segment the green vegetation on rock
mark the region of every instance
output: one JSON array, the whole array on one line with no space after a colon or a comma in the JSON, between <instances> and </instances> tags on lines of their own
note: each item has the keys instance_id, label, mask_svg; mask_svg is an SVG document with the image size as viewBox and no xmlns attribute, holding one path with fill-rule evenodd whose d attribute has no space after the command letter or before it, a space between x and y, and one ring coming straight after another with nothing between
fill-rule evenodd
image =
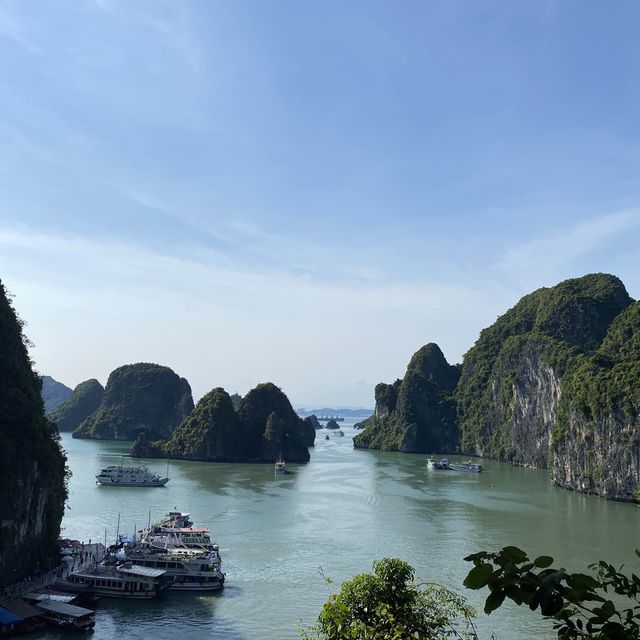
<instances>
[{"instance_id":1,"label":"green vegetation on rock","mask_svg":"<svg viewBox=\"0 0 640 640\"><path fill-rule=\"evenodd\" d=\"M71 396L54 411L49 416L50 420L56 424L60 432L75 430L81 423L95 412L101 404L104 394L104 389L100 383L94 379L90 379L77 385Z\"/></svg>"},{"instance_id":2,"label":"green vegetation on rock","mask_svg":"<svg viewBox=\"0 0 640 640\"><path fill-rule=\"evenodd\" d=\"M109 376L102 401L96 411L81 423L73 434L73 438L82 438L135 440L140 433L144 433L150 438L168 438L176 427L190 414L194 407L190 387L187 381L179 376L168 367L149 363L138 363L120 367L112 372Z\"/></svg>"},{"instance_id":3,"label":"green vegetation on rock","mask_svg":"<svg viewBox=\"0 0 640 640\"><path fill-rule=\"evenodd\" d=\"M552 467L552 480L560 486L622 500L639 500L640 488L640 302L633 303L620 279L608 274L592 274L529 293L488 328L481 331L479 339L465 355L461 368L449 366L436 345L427 345L414 356L402 382L376 385L376 414L363 423L366 428L354 438L354 446L390 450L425 452L463 452L539 468Z\"/></svg>"},{"instance_id":4,"label":"green vegetation on rock","mask_svg":"<svg viewBox=\"0 0 640 640\"><path fill-rule=\"evenodd\" d=\"M457 450L458 438L456 419L456 407L452 396L459 376L459 367L448 364L441 350L436 344L431 343L424 346L413 355L404 378L391 385L382 383L376 386L376 413L363 422L366 428L354 438L354 447L413 452L451 452Z\"/></svg>"},{"instance_id":5,"label":"green vegetation on rock","mask_svg":"<svg viewBox=\"0 0 640 640\"><path fill-rule=\"evenodd\" d=\"M8 299L3 285L0 283L0 571L0 587L10 584L38 571L46 569L58 560L57 541L66 498L66 459L61 449L57 429L45 416L39 376L34 372L27 352L27 341L22 332L22 325Z\"/></svg>"},{"instance_id":6,"label":"green vegetation on rock","mask_svg":"<svg viewBox=\"0 0 640 640\"><path fill-rule=\"evenodd\" d=\"M565 281L551 288L542 288L526 296L488 328L482 331L478 340L464 357L460 381L456 389L462 450L507 460L512 452L504 448L503 442L510 439L503 431L510 425L509 411L515 384L522 380L518 373L518 367L524 364L515 354L527 340L537 354L537 362L553 369L558 379L581 364L581 355L593 353L605 336L610 324L632 301L619 278L605 274L594 274ZM493 392L496 385L504 387L502 397L496 397ZM510 392L508 382L512 383Z\"/></svg>"},{"instance_id":7,"label":"green vegetation on rock","mask_svg":"<svg viewBox=\"0 0 640 640\"><path fill-rule=\"evenodd\" d=\"M224 462L271 462L281 456L290 462L305 462L309 460L308 448L314 444L315 432L312 422L301 419L295 412L285 394L271 382L259 385L248 393L235 408L232 399L224 389L216 388L202 398L191 415L185 419L168 440L151 442L148 436L138 437L131 454L140 457L157 457Z\"/></svg>"}]
</instances>

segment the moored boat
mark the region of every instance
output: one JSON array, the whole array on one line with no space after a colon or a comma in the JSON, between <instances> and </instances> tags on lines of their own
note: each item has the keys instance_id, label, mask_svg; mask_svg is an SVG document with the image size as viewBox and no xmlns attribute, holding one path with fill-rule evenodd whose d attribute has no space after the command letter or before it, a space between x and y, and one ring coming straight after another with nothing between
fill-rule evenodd
<instances>
[{"instance_id":1,"label":"moored boat","mask_svg":"<svg viewBox=\"0 0 640 640\"><path fill-rule=\"evenodd\" d=\"M169 480L168 477L161 478L158 474L148 469L145 465L135 466L112 465L102 469L96 476L96 482L103 486L147 487L152 486L165 486Z\"/></svg>"},{"instance_id":2,"label":"moored boat","mask_svg":"<svg viewBox=\"0 0 640 640\"><path fill-rule=\"evenodd\" d=\"M450 465L450 468L455 471L463 472L467 472L478 473L482 471L482 466L469 460L465 463L459 463Z\"/></svg>"},{"instance_id":3,"label":"moored boat","mask_svg":"<svg viewBox=\"0 0 640 640\"><path fill-rule=\"evenodd\" d=\"M47 598L37 600L35 604L36 607L44 612L45 619L50 623L63 629L83 631L88 631L94 628L95 624L95 612L91 610L64 602Z\"/></svg>"},{"instance_id":4,"label":"moored boat","mask_svg":"<svg viewBox=\"0 0 640 640\"><path fill-rule=\"evenodd\" d=\"M166 577L167 571L148 567L134 565L130 563L117 564L110 562L103 562L92 568L70 572L66 577L60 578L55 582L55 587L63 591L75 593L86 593L109 597L116 597L138 599L150 599L155 597L169 586L169 581Z\"/></svg>"},{"instance_id":5,"label":"moored boat","mask_svg":"<svg viewBox=\"0 0 640 640\"><path fill-rule=\"evenodd\" d=\"M153 570L161 570L167 574L167 578L170 590L181 590L208 591L220 589L224 585L225 575L221 568L221 558L217 549L210 551L194 548L178 547L159 549L148 542L137 542L130 545L126 545L118 552L118 556L123 555L129 561L142 568Z\"/></svg>"}]
</instances>

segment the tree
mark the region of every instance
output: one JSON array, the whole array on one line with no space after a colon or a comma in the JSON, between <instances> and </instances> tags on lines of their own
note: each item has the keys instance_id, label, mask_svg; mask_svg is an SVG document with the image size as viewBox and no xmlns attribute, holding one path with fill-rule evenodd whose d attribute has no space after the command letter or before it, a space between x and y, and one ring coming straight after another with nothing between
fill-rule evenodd
<instances>
[{"instance_id":1,"label":"tree","mask_svg":"<svg viewBox=\"0 0 640 640\"><path fill-rule=\"evenodd\" d=\"M465 586L472 589L489 588L490 593L485 602L484 611L488 614L500 607L507 598L519 605L526 604L533 611L539 608L544 617L553 620L559 639L570 640L585 638L604 640L627 640L640 638L640 578L634 574L629 577L604 560L590 565L593 575L578 573L569 573L563 568L552 568L553 560L550 556L540 556L531 561L525 552L516 547L508 546L494 553L484 551L465 557L475 565L464 581ZM619 610L613 600L608 597L616 593L615 599L620 607L625 600L628 606ZM640 551L636 549L636 555L640 556Z\"/></svg>"},{"instance_id":2,"label":"tree","mask_svg":"<svg viewBox=\"0 0 640 640\"><path fill-rule=\"evenodd\" d=\"M301 629L301 636L307 640L425 640L445 638L477 638L472 620L476 614L462 596L437 584L415 584L414 579L414 569L408 563L396 558L386 558L373 563L373 573L365 573L357 575L343 584L338 594L332 594L323 607L316 626L309 632Z\"/></svg>"}]
</instances>

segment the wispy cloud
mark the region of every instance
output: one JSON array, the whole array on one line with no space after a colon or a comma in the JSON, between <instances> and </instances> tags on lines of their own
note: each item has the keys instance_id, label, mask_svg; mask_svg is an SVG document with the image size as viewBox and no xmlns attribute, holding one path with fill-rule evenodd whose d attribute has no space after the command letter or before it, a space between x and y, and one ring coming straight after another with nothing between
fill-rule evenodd
<instances>
[{"instance_id":1,"label":"wispy cloud","mask_svg":"<svg viewBox=\"0 0 640 640\"><path fill-rule=\"evenodd\" d=\"M180 257L158 253L136 244L82 238L78 236L37 233L29 228L0 228L0 272L7 287L15 293L19 313L30 323L29 337L36 342L34 356L39 368L74 384L93 375L104 379L110 370L123 363L138 360L161 360L189 378L198 396L217 384L245 391L260 380L272 379L283 386L298 403L337 401L349 404L371 404L373 381L392 379L401 375L412 352L428 341L438 341L450 359L455 361L474 342L478 327L495 314L501 292L493 288L477 289L453 283L423 281L416 286L397 282L319 282L278 268L239 269L220 264L214 254ZM326 359L342 363L327 380Z\"/></svg>"},{"instance_id":2,"label":"wispy cloud","mask_svg":"<svg viewBox=\"0 0 640 640\"><path fill-rule=\"evenodd\" d=\"M534 275L538 282L553 278L562 279L578 265L582 259L600 250L613 240L618 239L640 227L640 210L635 208L600 216L583 221L570 228L559 228L551 234L546 234L515 246L506 251L494 264L494 269L506 273L510 278L529 277Z\"/></svg>"},{"instance_id":3,"label":"wispy cloud","mask_svg":"<svg viewBox=\"0 0 640 640\"><path fill-rule=\"evenodd\" d=\"M29 36L26 28L18 13L11 10L9 4L0 4L0 36L7 38L16 43L31 53L36 54L41 53L40 47L36 46Z\"/></svg>"}]
</instances>

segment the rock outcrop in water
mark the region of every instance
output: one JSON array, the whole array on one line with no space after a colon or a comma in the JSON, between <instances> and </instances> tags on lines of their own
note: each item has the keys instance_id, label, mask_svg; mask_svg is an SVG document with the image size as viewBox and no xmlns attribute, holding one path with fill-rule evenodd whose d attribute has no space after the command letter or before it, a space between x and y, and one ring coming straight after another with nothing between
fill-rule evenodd
<instances>
[{"instance_id":1,"label":"rock outcrop in water","mask_svg":"<svg viewBox=\"0 0 640 640\"><path fill-rule=\"evenodd\" d=\"M31 367L20 322L8 300L3 286L0 282L0 587L19 581L26 576L48 568L58 560L57 542L66 496L65 473L65 458L59 445L59 437L55 426L46 419L41 394L41 380Z\"/></svg>"},{"instance_id":2,"label":"rock outcrop in water","mask_svg":"<svg viewBox=\"0 0 640 640\"><path fill-rule=\"evenodd\" d=\"M272 462L281 456L288 462L305 462L309 460L308 447L313 446L315 438L315 430L311 423L300 418L295 412L285 394L276 386L271 383L259 385L242 398L236 409L229 394L222 388L213 389L200 400L193 412L168 439L152 442L147 435L137 439L131 454L138 457L158 457L219 462Z\"/></svg>"},{"instance_id":3,"label":"rock outcrop in water","mask_svg":"<svg viewBox=\"0 0 640 640\"><path fill-rule=\"evenodd\" d=\"M553 482L561 486L620 500L640 499L640 311L618 278L605 274L591 274L532 292L481 333L477 343L465 354L461 369L449 367L441 354L432 361L440 364L426 376L419 373L424 368L410 363L406 378L391 385L381 384L376 387L376 413L366 421L366 429L353 440L355 446L406 451L442 452L455 450L527 466L551 469ZM440 425L436 430L420 428L420 424ZM416 425L412 436L409 425Z\"/></svg>"},{"instance_id":4,"label":"rock outcrop in water","mask_svg":"<svg viewBox=\"0 0 640 640\"><path fill-rule=\"evenodd\" d=\"M49 416L50 420L56 424L60 432L67 431L74 431L81 423L95 412L101 404L104 394L104 389L100 383L95 379L91 379L77 385L71 396L54 411Z\"/></svg>"},{"instance_id":5,"label":"rock outcrop in water","mask_svg":"<svg viewBox=\"0 0 640 640\"><path fill-rule=\"evenodd\" d=\"M193 410L194 406L189 383L167 367L156 364L144 363L123 366L113 371L109 376L102 400L96 411L82 422L73 433L74 438L114 439L119 440L134 440L143 432L151 439L167 438Z\"/></svg>"},{"instance_id":6,"label":"rock outcrop in water","mask_svg":"<svg viewBox=\"0 0 640 640\"><path fill-rule=\"evenodd\" d=\"M51 376L45 375L42 378L42 384L41 395L44 403L45 413L48 414L55 410L70 397L72 393L72 389L54 379Z\"/></svg>"},{"instance_id":7,"label":"rock outcrop in water","mask_svg":"<svg viewBox=\"0 0 640 640\"><path fill-rule=\"evenodd\" d=\"M452 395L460 374L458 366L448 364L439 347L433 343L429 343L416 352L411 359L404 378L392 384L378 384L375 390L376 407L374 415L365 421L365 429L354 438L354 447L409 452L454 452L458 446L458 432L456 422L456 407Z\"/></svg>"},{"instance_id":8,"label":"rock outcrop in water","mask_svg":"<svg viewBox=\"0 0 640 640\"><path fill-rule=\"evenodd\" d=\"M322 425L315 414L312 414L308 416L303 419L308 422L314 429L314 430L318 430L322 428Z\"/></svg>"}]
</instances>

